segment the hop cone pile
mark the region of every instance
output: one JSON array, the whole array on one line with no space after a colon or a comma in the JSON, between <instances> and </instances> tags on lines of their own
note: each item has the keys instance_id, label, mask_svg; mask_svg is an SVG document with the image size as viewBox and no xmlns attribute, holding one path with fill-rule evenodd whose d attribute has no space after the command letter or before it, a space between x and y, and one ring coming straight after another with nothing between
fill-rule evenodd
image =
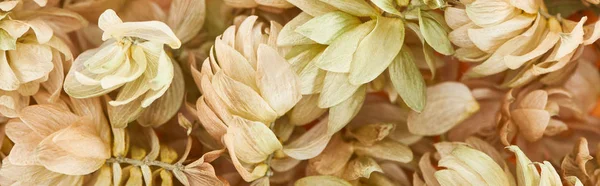
<instances>
[{"instance_id":1,"label":"hop cone pile","mask_svg":"<svg viewBox=\"0 0 600 186\"><path fill-rule=\"evenodd\" d=\"M600 185L600 83L600 1L596 0L64 0L0 0L0 186L154 186L271 186L439 186L577 186Z\"/></svg>"}]
</instances>

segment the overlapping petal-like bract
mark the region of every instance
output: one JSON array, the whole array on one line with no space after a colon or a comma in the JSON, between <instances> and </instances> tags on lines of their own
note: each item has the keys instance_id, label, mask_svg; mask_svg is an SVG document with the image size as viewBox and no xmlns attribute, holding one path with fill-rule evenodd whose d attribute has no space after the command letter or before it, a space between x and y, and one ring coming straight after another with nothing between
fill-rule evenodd
<instances>
[{"instance_id":1,"label":"overlapping petal-like bract","mask_svg":"<svg viewBox=\"0 0 600 186\"><path fill-rule=\"evenodd\" d=\"M194 78L203 94L197 102L198 115L201 122L212 137L219 141L223 140L230 154L236 168L244 180L251 181L262 177L268 169L268 165L264 163L269 155L283 147L269 127L274 125L275 120L288 112L301 98L299 81L288 62L283 57L288 50L276 46L275 42L281 26L274 22L267 24L256 21L258 17L250 15L237 28L233 26L228 28L224 33L215 40L215 44L211 50L210 57L205 60L200 71L193 69Z\"/></svg>"},{"instance_id":2,"label":"overlapping petal-like bract","mask_svg":"<svg viewBox=\"0 0 600 186\"><path fill-rule=\"evenodd\" d=\"M352 119L363 104L369 82L376 82L384 85L372 91L385 91L394 96L399 95L410 108L418 112L424 111L426 99L425 82L419 70L419 66L424 66L434 76L439 60L434 51L448 55L454 52L447 35L447 27L438 13L428 8L405 8L423 6L417 2L378 0L354 0L348 1L334 0L307 1L303 0L294 0L290 2L304 11L284 26L277 42L279 46L293 46L292 52L286 56L301 79L301 90L303 95L319 96L318 107L329 110L329 120L328 135L338 131ZM398 16L406 16L407 19L402 19Z\"/></svg>"},{"instance_id":3,"label":"overlapping petal-like bract","mask_svg":"<svg viewBox=\"0 0 600 186\"><path fill-rule=\"evenodd\" d=\"M577 22L550 16L545 16L546 12L540 12L541 0L508 1L504 0L477 0L469 2L465 0L464 6L450 7L445 12L445 20L453 30L449 35L450 40L458 47L455 56L464 61L473 62L483 62L468 71L465 76L475 78L488 76L506 71L510 72L502 85L509 87L519 87L531 81L536 77L547 74L562 74L567 73L559 70L575 65L573 61L581 54L583 46L592 44L600 37L599 22L592 24L584 25L588 17L583 17Z\"/></svg>"},{"instance_id":4,"label":"overlapping petal-like bract","mask_svg":"<svg viewBox=\"0 0 600 186\"><path fill-rule=\"evenodd\" d=\"M561 177L550 162L544 161L543 163L533 162L516 146L508 146L507 149L515 154L516 158L516 180L503 162L499 162L492 158L500 154L493 149L487 149L483 146L488 146L484 141L482 146L481 142L464 144L465 143L453 143L448 142L436 144L436 148L440 154L441 158L438 163L439 166L446 168L435 172L434 174L437 184L444 185L543 185L562 186ZM576 177L569 177L576 180L578 181Z\"/></svg>"},{"instance_id":5,"label":"overlapping petal-like bract","mask_svg":"<svg viewBox=\"0 0 600 186\"><path fill-rule=\"evenodd\" d=\"M12 118L17 117L20 110L30 104L29 100L32 95L40 103L55 102L60 95L64 78L65 67L73 60L73 56L67 43L68 39L62 35L82 27L88 23L79 15L69 11L48 7L35 10L27 10L16 6L23 2L17 1L5 1L0 3L2 10L0 14L0 115ZM63 23L70 27L62 27Z\"/></svg>"},{"instance_id":6,"label":"overlapping petal-like bract","mask_svg":"<svg viewBox=\"0 0 600 186\"><path fill-rule=\"evenodd\" d=\"M72 184L82 181L84 175L91 173L99 169L110 156L110 129L98 98L79 100L71 99L69 108L64 105L33 105L22 109L19 118L11 119L6 126L6 134L15 144L0 170L2 176L20 183L50 185L61 182ZM31 177L23 175L38 174Z\"/></svg>"},{"instance_id":7,"label":"overlapping petal-like bract","mask_svg":"<svg viewBox=\"0 0 600 186\"><path fill-rule=\"evenodd\" d=\"M171 58L163 48L165 44L175 49L180 47L181 43L167 25L159 21L136 22L122 22L113 10L108 9L99 17L98 27L104 31L102 38L105 42L98 48L86 51L77 57L66 78L64 88L69 95L75 98L86 98L104 95L121 87L115 99L109 102L112 110L108 112L112 126L123 127L128 123L137 119L145 109L164 95L166 98L173 81L180 84L182 79L174 80L179 69L173 65ZM180 101L183 95L182 86L172 86L179 89L173 92L179 96L171 101ZM179 106L171 109L177 110Z\"/></svg>"}]
</instances>

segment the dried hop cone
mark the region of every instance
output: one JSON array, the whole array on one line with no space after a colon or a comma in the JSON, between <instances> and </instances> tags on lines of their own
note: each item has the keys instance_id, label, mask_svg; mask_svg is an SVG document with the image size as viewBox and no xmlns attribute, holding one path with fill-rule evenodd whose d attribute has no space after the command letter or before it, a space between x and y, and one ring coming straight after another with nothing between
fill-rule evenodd
<instances>
[{"instance_id":1,"label":"dried hop cone","mask_svg":"<svg viewBox=\"0 0 600 186\"><path fill-rule=\"evenodd\" d=\"M450 40L458 47L455 56L464 61L473 62L483 62L466 72L466 76L474 78L492 75L508 70L515 70L507 79L505 86L514 87L522 85L530 81L537 76L557 71L567 66L579 56L584 45L592 44L600 37L599 22L584 26L587 19L586 16L575 22L549 15L541 0L476 0L474 1L464 1L455 7L448 7L445 12L445 20L453 30L449 35Z\"/></svg>"},{"instance_id":2,"label":"dried hop cone","mask_svg":"<svg viewBox=\"0 0 600 186\"><path fill-rule=\"evenodd\" d=\"M112 126L124 127L127 123L137 119L149 107L163 96L168 98L168 90L172 82L180 85L182 80L173 80L181 74L178 67L172 63L171 58L164 49L162 45L166 44L175 49L181 47L181 42L167 25L157 21L135 22L122 22L115 12L109 9L100 16L98 23L99 28L104 31L102 38L105 42L98 48L86 51L78 56L66 78L64 89L69 95L75 98L86 98L104 95L116 89L121 88L115 100L110 101L109 114ZM183 96L182 84L174 94Z\"/></svg>"},{"instance_id":3,"label":"dried hop cone","mask_svg":"<svg viewBox=\"0 0 600 186\"><path fill-rule=\"evenodd\" d=\"M542 184L553 185L562 185L561 177L550 162L546 161L542 163L537 162L533 162L516 146L505 147L516 155L516 167L515 176L513 176L502 156L490 145L480 140L475 141L471 141L467 140L467 144L454 142L445 142L434 144L441 157L437 165L445 169L434 171L435 169L430 163L426 164L419 164L420 168L427 171L423 171L423 176L427 184L436 185L442 184L447 185L538 185ZM575 177L566 177L567 181L574 185L580 181ZM427 178L436 178L434 180ZM427 155L423 157L429 158ZM430 167L428 169L423 167Z\"/></svg>"},{"instance_id":4,"label":"dried hop cone","mask_svg":"<svg viewBox=\"0 0 600 186\"><path fill-rule=\"evenodd\" d=\"M350 1L334 0L311 1L307 0L294 0L290 2L304 11L288 23L282 30L277 43L281 46L293 46L291 52L286 56L301 79L301 90L303 95L320 95L318 102L319 108L330 108L329 118L330 122L329 133L333 134L343 127L353 116L363 103L367 88L367 84L381 77L390 79L393 87L410 108L419 112L424 109L426 98L425 82L416 63L423 63L435 74L436 57L434 51L448 55L455 53L446 35L449 30L443 20L442 15L435 11L437 1L429 1L427 5L419 1L408 1L354 0Z\"/></svg>"},{"instance_id":5,"label":"dried hop cone","mask_svg":"<svg viewBox=\"0 0 600 186\"><path fill-rule=\"evenodd\" d=\"M5 1L0 3L0 115L13 118L18 116L18 111L29 104L30 96L34 96L39 103L53 102L57 100L60 95L62 85L64 78L64 68L73 58L69 47L63 40L63 34L83 27L87 22L79 15L65 10L53 8L42 8L34 10L24 9L21 1ZM44 94L36 94L41 91Z\"/></svg>"},{"instance_id":6,"label":"dried hop cone","mask_svg":"<svg viewBox=\"0 0 600 186\"><path fill-rule=\"evenodd\" d=\"M238 27L234 26L229 27L223 34L215 39L215 44L211 49L210 56L204 61L200 72L193 68L194 78L203 94L198 100L197 104L198 114L201 122L210 134L218 141L224 141L234 165L244 180L250 181L263 177L268 169L268 165L264 163L269 155L283 147L273 132L268 128L281 116L287 113L301 98L299 81L289 64L283 57L287 49L277 47L275 43L281 26L275 22L268 24L258 21L258 16L249 16Z\"/></svg>"},{"instance_id":7,"label":"dried hop cone","mask_svg":"<svg viewBox=\"0 0 600 186\"><path fill-rule=\"evenodd\" d=\"M78 100L71 98L69 106L62 104L55 104L33 105L22 109L20 118L11 119L6 125L6 136L15 143L10 153L3 161L2 168L0 168L0 176L24 185L79 185L83 183L84 175L89 174L99 169L110 156L110 129L98 98Z\"/></svg>"}]
</instances>

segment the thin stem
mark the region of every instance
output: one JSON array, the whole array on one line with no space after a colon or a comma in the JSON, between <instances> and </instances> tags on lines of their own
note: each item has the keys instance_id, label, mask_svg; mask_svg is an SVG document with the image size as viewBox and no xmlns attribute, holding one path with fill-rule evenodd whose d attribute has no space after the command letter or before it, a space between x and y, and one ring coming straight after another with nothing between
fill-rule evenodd
<instances>
[{"instance_id":1,"label":"thin stem","mask_svg":"<svg viewBox=\"0 0 600 186\"><path fill-rule=\"evenodd\" d=\"M108 158L107 162L112 163L121 163L130 164L136 166L141 166L145 165L150 166L155 166L163 168L169 170L181 169L183 165L179 164L169 164L164 162L153 160L138 160L129 158L121 157L113 157L109 159Z\"/></svg>"}]
</instances>

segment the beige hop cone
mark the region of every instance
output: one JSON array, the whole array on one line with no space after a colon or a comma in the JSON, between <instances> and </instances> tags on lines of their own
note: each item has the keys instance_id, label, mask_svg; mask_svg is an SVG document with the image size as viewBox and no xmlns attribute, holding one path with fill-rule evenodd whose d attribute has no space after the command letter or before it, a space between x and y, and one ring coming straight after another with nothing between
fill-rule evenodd
<instances>
[{"instance_id":1,"label":"beige hop cone","mask_svg":"<svg viewBox=\"0 0 600 186\"><path fill-rule=\"evenodd\" d=\"M419 1L357 0L347 1L335 0L312 1L308 0L293 0L289 2L305 11L284 26L277 42L279 46L293 46L292 50L286 57L292 64L293 69L299 74L301 81L301 90L303 95L320 95L317 103L319 108L329 108L329 134L335 133L351 120L361 106L367 91L367 84L374 81L379 77L389 77L394 88L410 108L419 112L423 110L425 103L425 83L416 64L415 56L423 56L423 63L435 74L435 60L434 51L449 55L453 53L453 49L446 35L449 30L439 14L429 9ZM405 41L405 35L411 36L407 40L417 38L420 47L409 47ZM408 6L423 7L409 9Z\"/></svg>"},{"instance_id":2,"label":"beige hop cone","mask_svg":"<svg viewBox=\"0 0 600 186\"><path fill-rule=\"evenodd\" d=\"M15 143L10 153L3 162L0 175L8 179L24 185L59 185L63 184L78 185L83 184L83 175L89 174L100 168L110 156L110 128L104 115L100 100L98 98L76 100L78 99L64 100L68 104L46 104L29 106L23 109L19 118L11 119L6 126L6 136Z\"/></svg>"},{"instance_id":3,"label":"beige hop cone","mask_svg":"<svg viewBox=\"0 0 600 186\"><path fill-rule=\"evenodd\" d=\"M64 88L69 95L76 98L85 98L101 96L120 88L119 92L114 100L109 101L109 117L113 126L118 127L124 127L130 122L140 118L140 124L147 126L164 124L179 108L183 95L184 86L179 67L172 60L163 47L164 43L175 49L181 47L181 42L166 24L157 21L137 22L122 22L113 10L108 9L104 12L99 20L98 26L104 31L102 38L105 42L98 48L86 51L78 56L66 78Z\"/></svg>"},{"instance_id":4,"label":"beige hop cone","mask_svg":"<svg viewBox=\"0 0 600 186\"><path fill-rule=\"evenodd\" d=\"M64 34L82 27L87 23L81 16L69 11L53 8L42 8L33 10L25 9L21 6L16 7L22 1L5 1L0 3L1 10L0 15L0 48L0 115L13 118L18 116L19 110L28 105L30 96L34 96L38 102L44 103L56 101L60 95L65 70L73 59L69 46L65 42Z\"/></svg>"},{"instance_id":5,"label":"beige hop cone","mask_svg":"<svg viewBox=\"0 0 600 186\"><path fill-rule=\"evenodd\" d=\"M309 159L308 163L307 172L317 175L334 175L352 182L362 178L367 179L387 179L381 166L382 162L377 160L384 160L385 162L402 163L406 163L411 161L413 157L412 152L409 147L386 136L393 130L394 124L386 124L376 123L374 124L366 125L356 128L354 133L350 133L350 135L344 135L339 133L334 135L323 151L316 157Z\"/></svg>"},{"instance_id":6,"label":"beige hop cone","mask_svg":"<svg viewBox=\"0 0 600 186\"><path fill-rule=\"evenodd\" d=\"M289 64L283 57L286 50L276 46L276 38L282 26L274 22L267 24L263 22L257 22L258 16L249 16L237 27L231 26L220 36L216 40L209 57L204 62L200 72L192 67L195 80L203 94L197 101L197 107L199 119L210 135L218 141L223 140L228 150L234 165L244 180L251 181L264 176L269 166L265 162L270 154L283 147L271 129L276 119L288 112L301 99L299 81Z\"/></svg>"},{"instance_id":7,"label":"beige hop cone","mask_svg":"<svg viewBox=\"0 0 600 186\"><path fill-rule=\"evenodd\" d=\"M466 1L461 5L454 7L448 7L445 11L445 20L453 30L449 35L450 40L458 47L455 56L464 61L473 62L483 62L467 72L466 76L471 78L487 76L509 70L508 79L504 82L505 86L514 87L522 85L541 75L551 73L565 73L558 70L566 68L579 56L582 46L591 44L600 38L600 22L584 26L587 18L583 17L579 22L573 22L565 19L549 16L541 0L506 1L502 0L477 0L473 1Z\"/></svg>"},{"instance_id":8,"label":"beige hop cone","mask_svg":"<svg viewBox=\"0 0 600 186\"><path fill-rule=\"evenodd\" d=\"M600 80L596 70L590 63L584 62L580 62L579 66L573 74L562 86L550 87L543 87L539 84L531 84L520 89L515 89L508 92L503 99L498 124L502 141L506 146L515 139L513 138L523 138L529 142L535 142L539 140L544 136L554 136L568 130L572 127L577 131L579 122L588 122L586 118L593 107L592 104L581 100L595 100L598 90L589 85L594 84Z\"/></svg>"}]
</instances>

